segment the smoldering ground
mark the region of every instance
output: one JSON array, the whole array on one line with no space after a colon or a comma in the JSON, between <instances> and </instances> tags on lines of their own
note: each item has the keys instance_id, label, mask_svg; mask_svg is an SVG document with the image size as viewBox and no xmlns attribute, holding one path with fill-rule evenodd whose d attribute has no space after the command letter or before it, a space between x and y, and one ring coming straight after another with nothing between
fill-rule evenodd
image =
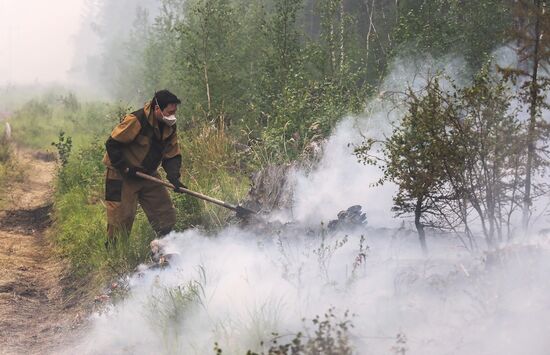
<instances>
[{"instance_id":1,"label":"smoldering ground","mask_svg":"<svg viewBox=\"0 0 550 355\"><path fill-rule=\"evenodd\" d=\"M550 242L543 234L527 238L496 251L469 251L452 235L431 233L429 237L430 254L427 258L422 255L416 235L390 216L392 186L375 189L370 187L379 177L378 169L358 164L352 154L354 142L362 140L360 132L367 132L373 127L382 129L387 120L398 119L400 112L373 102L367 118L344 120L326 144L323 156L316 170L295 175L295 204L286 217L297 221L304 228L286 229L267 235L233 227L227 228L213 237L194 230L173 234L162 241L165 252L178 254L166 270L144 270L128 278L129 296L103 312L93 315L88 333L77 345L66 352L92 354L115 353L170 353L199 354L214 353L214 344L226 354L244 354L248 351L267 352L275 338L280 345L292 341L300 331L306 339L315 336L316 324L310 321L319 315L323 321L326 313L335 327L343 322L354 325L339 333L341 338L359 354L544 354L550 345L548 338L550 309L548 274L550 270ZM367 214L368 224L351 230L329 231L320 223L336 217L337 211L359 203ZM406 83L416 84L417 73L410 73L403 62L397 64L385 85L387 90L401 90Z\"/></svg>"}]
</instances>

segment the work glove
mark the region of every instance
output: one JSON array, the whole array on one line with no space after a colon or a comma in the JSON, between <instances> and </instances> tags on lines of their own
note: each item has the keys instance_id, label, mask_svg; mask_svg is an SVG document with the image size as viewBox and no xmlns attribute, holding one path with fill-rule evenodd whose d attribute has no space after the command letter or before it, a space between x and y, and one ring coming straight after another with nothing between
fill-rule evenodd
<instances>
[{"instance_id":1,"label":"work glove","mask_svg":"<svg viewBox=\"0 0 550 355\"><path fill-rule=\"evenodd\" d=\"M124 170L124 174L128 177L134 178L137 177L136 173L138 172L145 173L144 169L136 167L129 167L131 168L127 168Z\"/></svg>"},{"instance_id":2,"label":"work glove","mask_svg":"<svg viewBox=\"0 0 550 355\"><path fill-rule=\"evenodd\" d=\"M187 189L189 188L180 181L179 182L179 178L167 178L174 187L174 191L176 192L180 192L179 189L179 188L183 188Z\"/></svg>"}]
</instances>

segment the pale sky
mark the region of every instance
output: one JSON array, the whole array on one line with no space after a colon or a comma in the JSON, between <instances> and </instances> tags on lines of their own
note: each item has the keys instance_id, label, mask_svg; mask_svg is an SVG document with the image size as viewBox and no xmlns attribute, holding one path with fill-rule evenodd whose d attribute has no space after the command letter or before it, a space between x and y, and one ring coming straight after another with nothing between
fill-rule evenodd
<instances>
[{"instance_id":1,"label":"pale sky","mask_svg":"<svg viewBox=\"0 0 550 355\"><path fill-rule=\"evenodd\" d=\"M58 82L62 83L67 82L67 72L70 68L75 54L75 37L80 27L85 0L0 0L0 86L10 83L15 84L43 83Z\"/></svg>"}]
</instances>

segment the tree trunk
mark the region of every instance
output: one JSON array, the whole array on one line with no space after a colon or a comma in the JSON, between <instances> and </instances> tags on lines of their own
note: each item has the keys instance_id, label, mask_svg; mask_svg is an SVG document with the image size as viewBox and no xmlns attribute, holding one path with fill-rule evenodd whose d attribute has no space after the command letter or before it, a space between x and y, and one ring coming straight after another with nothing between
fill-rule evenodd
<instances>
[{"instance_id":1,"label":"tree trunk","mask_svg":"<svg viewBox=\"0 0 550 355\"><path fill-rule=\"evenodd\" d=\"M366 67L365 70L368 74L368 63L370 51L370 45L371 35L373 28L373 17L375 9L375 0L372 0L372 4L370 8L369 8L368 4L368 0L364 2L366 7L368 18L369 16L369 21L366 42L366 50L365 63Z\"/></svg>"},{"instance_id":2,"label":"tree trunk","mask_svg":"<svg viewBox=\"0 0 550 355\"><path fill-rule=\"evenodd\" d=\"M344 68L345 58L345 49L344 45L345 33L345 23L344 0L340 0L340 15L339 13L340 20L340 62L339 67L340 73L342 73Z\"/></svg>"},{"instance_id":3,"label":"tree trunk","mask_svg":"<svg viewBox=\"0 0 550 355\"><path fill-rule=\"evenodd\" d=\"M332 2L331 2L329 15L331 16L329 20L330 20L329 44L330 50L331 67L332 73L335 73L336 69L336 63L335 42L335 34L334 21L332 7Z\"/></svg>"},{"instance_id":4,"label":"tree trunk","mask_svg":"<svg viewBox=\"0 0 550 355\"><path fill-rule=\"evenodd\" d=\"M525 189L523 203L522 224L523 232L527 234L530 216L530 211L532 203L531 195L532 179L532 174L535 155L536 136L535 132L536 128L536 118L539 104L538 100L539 96L538 83L539 49L541 37L540 28L540 21L541 1L537 0L535 1L537 8L537 16L535 22L534 36L535 36L533 59L530 88L529 105L529 111L530 117L528 129L527 144L527 159L526 166Z\"/></svg>"},{"instance_id":5,"label":"tree trunk","mask_svg":"<svg viewBox=\"0 0 550 355\"><path fill-rule=\"evenodd\" d=\"M204 78L206 90L207 100L208 114L207 114L209 119L210 118L211 112L211 101L210 88L208 76L208 66L205 60L204 65Z\"/></svg>"},{"instance_id":6,"label":"tree trunk","mask_svg":"<svg viewBox=\"0 0 550 355\"><path fill-rule=\"evenodd\" d=\"M424 255L427 256L428 252L425 236L425 232L423 223L420 221L422 214L422 205L423 201L422 198L418 198L417 201L415 208L415 225L418 233L419 239L420 244Z\"/></svg>"},{"instance_id":7,"label":"tree trunk","mask_svg":"<svg viewBox=\"0 0 550 355\"><path fill-rule=\"evenodd\" d=\"M210 11L206 11L204 19L203 48L203 70L205 87L206 91L207 101L207 108L208 110L207 115L207 119L210 120L211 114L211 100L210 85L208 75L208 71L209 51L208 47L209 43L209 18L208 18Z\"/></svg>"}]
</instances>

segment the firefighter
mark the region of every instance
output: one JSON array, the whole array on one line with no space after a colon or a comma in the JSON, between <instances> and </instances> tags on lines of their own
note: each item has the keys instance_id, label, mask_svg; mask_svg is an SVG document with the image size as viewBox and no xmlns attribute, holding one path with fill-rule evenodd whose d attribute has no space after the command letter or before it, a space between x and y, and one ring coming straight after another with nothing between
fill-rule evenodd
<instances>
[{"instance_id":1,"label":"firefighter","mask_svg":"<svg viewBox=\"0 0 550 355\"><path fill-rule=\"evenodd\" d=\"M172 230L176 221L176 211L165 186L135 176L137 171L159 178L157 170L161 164L165 171L168 179L176 188L185 187L180 180L180 174L182 158L178 142L175 114L181 101L168 90L162 90L155 93L154 97L143 108L125 116L121 122L114 128L106 143L106 153L102 162L106 165L105 196L107 215L108 245L116 241L118 235L130 233L136 213L138 201L157 235L161 238Z\"/></svg>"}]
</instances>

